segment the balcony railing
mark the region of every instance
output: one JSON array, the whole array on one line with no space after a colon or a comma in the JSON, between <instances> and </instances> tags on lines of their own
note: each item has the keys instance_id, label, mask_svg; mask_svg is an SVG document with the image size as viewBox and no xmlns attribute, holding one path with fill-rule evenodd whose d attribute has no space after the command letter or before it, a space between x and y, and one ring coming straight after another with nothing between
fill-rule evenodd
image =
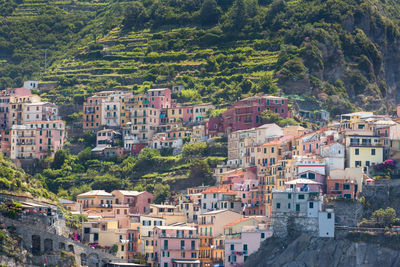
<instances>
[{"instance_id":1,"label":"balcony railing","mask_svg":"<svg viewBox=\"0 0 400 267\"><path fill-rule=\"evenodd\" d=\"M353 146L360 146L367 147L382 146L380 143L363 142L362 142L350 142L350 144L348 145Z\"/></svg>"},{"instance_id":2,"label":"balcony railing","mask_svg":"<svg viewBox=\"0 0 400 267\"><path fill-rule=\"evenodd\" d=\"M178 234L180 235L172 234L165 234L161 233L160 232L159 237L164 238L178 238L193 239L198 238L198 234L186 235Z\"/></svg>"}]
</instances>

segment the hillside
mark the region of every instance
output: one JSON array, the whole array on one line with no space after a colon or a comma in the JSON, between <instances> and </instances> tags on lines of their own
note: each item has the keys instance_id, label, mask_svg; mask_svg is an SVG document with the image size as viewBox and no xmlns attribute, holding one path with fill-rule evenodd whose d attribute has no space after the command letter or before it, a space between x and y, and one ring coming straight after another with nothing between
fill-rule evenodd
<instances>
[{"instance_id":1,"label":"hillside","mask_svg":"<svg viewBox=\"0 0 400 267\"><path fill-rule=\"evenodd\" d=\"M346 266L350 267L361 266L398 266L400 262L398 251L399 247L398 239L396 236L384 235L377 236L372 234L364 233L351 233L346 236L341 238L314 238L303 234L296 238L289 240L279 240L275 238L267 239L259 250L250 256L244 266L258 267L265 266L289 266L293 267L302 266L324 266L329 267Z\"/></svg>"},{"instance_id":2,"label":"hillside","mask_svg":"<svg viewBox=\"0 0 400 267\"><path fill-rule=\"evenodd\" d=\"M0 3L0 12L4 17L0 26L0 49L1 53L0 82L1 87L21 85L23 79L40 79L57 84L57 90L46 91L43 96L61 103L72 103L74 95L89 94L100 89L127 88L140 92L151 86L182 84L189 88L177 97L183 102L208 101L215 103L229 103L240 97L259 92L274 93L278 90L285 95L301 95L319 100L333 115L360 107L386 112L387 106L393 107L399 100L400 96L397 92L400 82L398 73L400 61L399 40L400 3L393 1L367 0L301 0L283 1L256 0L152 1L118 2L104 0L99 2L68 1L56 2L25 0L5 0ZM47 50L48 70L44 73L44 50ZM9 2L14 3L14 8L4 11Z\"/></svg>"},{"instance_id":3,"label":"hillside","mask_svg":"<svg viewBox=\"0 0 400 267\"><path fill-rule=\"evenodd\" d=\"M48 192L46 188L44 188L42 182L35 177L33 177L22 170L16 167L11 161L0 156L0 194L7 194L19 196L31 197L39 199L51 199L55 200L54 195Z\"/></svg>"}]
</instances>

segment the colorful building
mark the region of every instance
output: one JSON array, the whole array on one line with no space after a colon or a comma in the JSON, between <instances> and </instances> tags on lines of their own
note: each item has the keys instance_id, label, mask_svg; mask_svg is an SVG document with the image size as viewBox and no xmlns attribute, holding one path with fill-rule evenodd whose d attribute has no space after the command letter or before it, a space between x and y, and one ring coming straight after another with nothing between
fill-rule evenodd
<instances>
[{"instance_id":1,"label":"colorful building","mask_svg":"<svg viewBox=\"0 0 400 267\"><path fill-rule=\"evenodd\" d=\"M198 234L195 227L185 226L156 226L153 231L154 241L154 252L153 261L155 266L166 267L185 266L196 267L200 266L200 262L198 258L199 254Z\"/></svg>"}]
</instances>

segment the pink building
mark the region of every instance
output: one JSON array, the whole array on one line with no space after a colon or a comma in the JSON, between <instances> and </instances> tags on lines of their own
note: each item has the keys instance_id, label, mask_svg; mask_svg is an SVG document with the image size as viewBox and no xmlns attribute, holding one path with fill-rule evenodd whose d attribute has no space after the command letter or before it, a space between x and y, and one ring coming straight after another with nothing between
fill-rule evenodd
<instances>
[{"instance_id":1,"label":"pink building","mask_svg":"<svg viewBox=\"0 0 400 267\"><path fill-rule=\"evenodd\" d=\"M224 266L228 267L232 267L243 266L245 262L250 255L258 250L262 242L266 239L272 237L272 230L267 228L267 225L263 224L260 224L256 226L243 226L239 234L234 235L227 235L225 239L225 255Z\"/></svg>"},{"instance_id":2,"label":"pink building","mask_svg":"<svg viewBox=\"0 0 400 267\"><path fill-rule=\"evenodd\" d=\"M96 146L103 146L112 145L115 137L118 135L120 135L119 133L112 129L104 129L99 131L98 131L96 135Z\"/></svg>"},{"instance_id":3,"label":"pink building","mask_svg":"<svg viewBox=\"0 0 400 267\"><path fill-rule=\"evenodd\" d=\"M198 236L195 227L183 226L156 226L153 231L154 243L154 251L153 258L154 266L165 267L196 267L200 266L200 262L198 258L199 251Z\"/></svg>"},{"instance_id":4,"label":"pink building","mask_svg":"<svg viewBox=\"0 0 400 267\"><path fill-rule=\"evenodd\" d=\"M170 108L171 106L172 101L171 96L171 90L168 88L160 88L158 89L152 89L148 90L146 103L147 101L148 103L148 107L159 109L164 108Z\"/></svg>"},{"instance_id":5,"label":"pink building","mask_svg":"<svg viewBox=\"0 0 400 267\"><path fill-rule=\"evenodd\" d=\"M316 132L309 134L302 137L301 136L303 147L302 149L303 155L312 154L320 155L320 146L321 148L320 134L317 132Z\"/></svg>"},{"instance_id":6,"label":"pink building","mask_svg":"<svg viewBox=\"0 0 400 267\"><path fill-rule=\"evenodd\" d=\"M65 122L61 120L55 121L37 121L29 122L23 125L14 125L11 130L11 136L10 140L11 144L10 158L13 159L22 158L20 159L29 158L33 158L42 159L49 155L52 156L55 152L63 147L65 135Z\"/></svg>"},{"instance_id":7,"label":"pink building","mask_svg":"<svg viewBox=\"0 0 400 267\"><path fill-rule=\"evenodd\" d=\"M260 185L259 181L257 177L257 167L253 166L246 169L239 169L236 171L227 174L222 182L222 186L237 193L237 196L241 198L242 204L242 215L262 215L262 209L263 211L265 206L261 205L263 196L259 193Z\"/></svg>"},{"instance_id":8,"label":"pink building","mask_svg":"<svg viewBox=\"0 0 400 267\"><path fill-rule=\"evenodd\" d=\"M236 102L226 111L222 114L223 120L224 129L225 133L229 133L235 131L253 128L263 125L260 115L264 110L271 110L271 111L279 114L282 118L286 118L289 116L288 107L288 101L286 98L271 96L263 95L265 96L254 96L243 99Z\"/></svg>"},{"instance_id":9,"label":"pink building","mask_svg":"<svg viewBox=\"0 0 400 267\"><path fill-rule=\"evenodd\" d=\"M8 121L9 123L10 101L10 96L20 96L27 95L31 94L30 90L25 88L12 88L14 89L10 89L2 90L0 93L0 129L5 129L9 127Z\"/></svg>"},{"instance_id":10,"label":"pink building","mask_svg":"<svg viewBox=\"0 0 400 267\"><path fill-rule=\"evenodd\" d=\"M217 118L210 117L205 123L205 135L211 138L212 137L220 136L224 134L224 129L223 118L221 117L215 117Z\"/></svg>"},{"instance_id":11,"label":"pink building","mask_svg":"<svg viewBox=\"0 0 400 267\"><path fill-rule=\"evenodd\" d=\"M127 204L129 207L129 213L132 214L145 214L149 213L150 209L150 204L154 203L153 202L154 196L150 193L145 191L141 192L136 191L116 190L115 190L111 192L113 194L114 198L114 203L119 204Z\"/></svg>"}]
</instances>

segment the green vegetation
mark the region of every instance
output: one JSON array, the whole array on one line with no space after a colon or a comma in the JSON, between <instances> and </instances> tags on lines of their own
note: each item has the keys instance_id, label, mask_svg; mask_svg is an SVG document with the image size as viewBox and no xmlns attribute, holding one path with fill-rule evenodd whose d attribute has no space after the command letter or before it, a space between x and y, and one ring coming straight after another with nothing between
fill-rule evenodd
<instances>
[{"instance_id":1,"label":"green vegetation","mask_svg":"<svg viewBox=\"0 0 400 267\"><path fill-rule=\"evenodd\" d=\"M56 193L60 198L73 199L79 194L87 191L103 189L110 192L116 189L128 189L141 191L145 190L154 194L156 203L164 202L170 195L170 190L176 188L175 183L186 183L193 186L213 183L211 169L226 160L227 152L226 146L222 143L223 139L217 139L212 143L186 143L183 148L183 155L174 156L162 155L159 150L144 148L136 158L131 156L120 158L114 158L107 161L101 161L91 155L90 144L77 155L73 155L66 149L57 151L54 157L41 162L42 169L37 171L36 177L44 183L50 191ZM73 219L70 224L75 224L77 220Z\"/></svg>"},{"instance_id":2,"label":"green vegetation","mask_svg":"<svg viewBox=\"0 0 400 267\"><path fill-rule=\"evenodd\" d=\"M48 198L54 199L54 196L46 190L43 186L41 181L27 174L15 167L15 166L11 161L0 156L0 192L5 192L10 194L19 195L31 195L35 197L39 197Z\"/></svg>"},{"instance_id":3,"label":"green vegetation","mask_svg":"<svg viewBox=\"0 0 400 267\"><path fill-rule=\"evenodd\" d=\"M381 208L373 212L370 219L368 220L364 218L362 222L361 221L360 226L371 227L382 227L382 228L386 227L390 227L394 225L399 223L399 219L397 217L396 212L393 208L389 207L385 209Z\"/></svg>"},{"instance_id":4,"label":"green vegetation","mask_svg":"<svg viewBox=\"0 0 400 267\"><path fill-rule=\"evenodd\" d=\"M334 115L353 110L358 107L371 108L376 101L387 96L389 87L386 83L386 62L383 58L398 55L400 4L377 0L300 0L296 1L232 0L217 1L213 0L175 2L171 0L161 1L140 0L131 2L108 0L98 1L65 1L55 2L18 0L3 0L0 4L0 15L4 16L0 28L0 87L20 86L25 79L42 78L46 83L54 82L57 90L49 90L41 93L44 98L61 103L81 103L85 96L102 89L131 89L139 93L152 86L181 84L188 88L176 96L183 102L211 102L217 104L233 102L239 97L260 93L315 96L316 100ZM44 56L46 50L48 58L48 70L44 74Z\"/></svg>"}]
</instances>

